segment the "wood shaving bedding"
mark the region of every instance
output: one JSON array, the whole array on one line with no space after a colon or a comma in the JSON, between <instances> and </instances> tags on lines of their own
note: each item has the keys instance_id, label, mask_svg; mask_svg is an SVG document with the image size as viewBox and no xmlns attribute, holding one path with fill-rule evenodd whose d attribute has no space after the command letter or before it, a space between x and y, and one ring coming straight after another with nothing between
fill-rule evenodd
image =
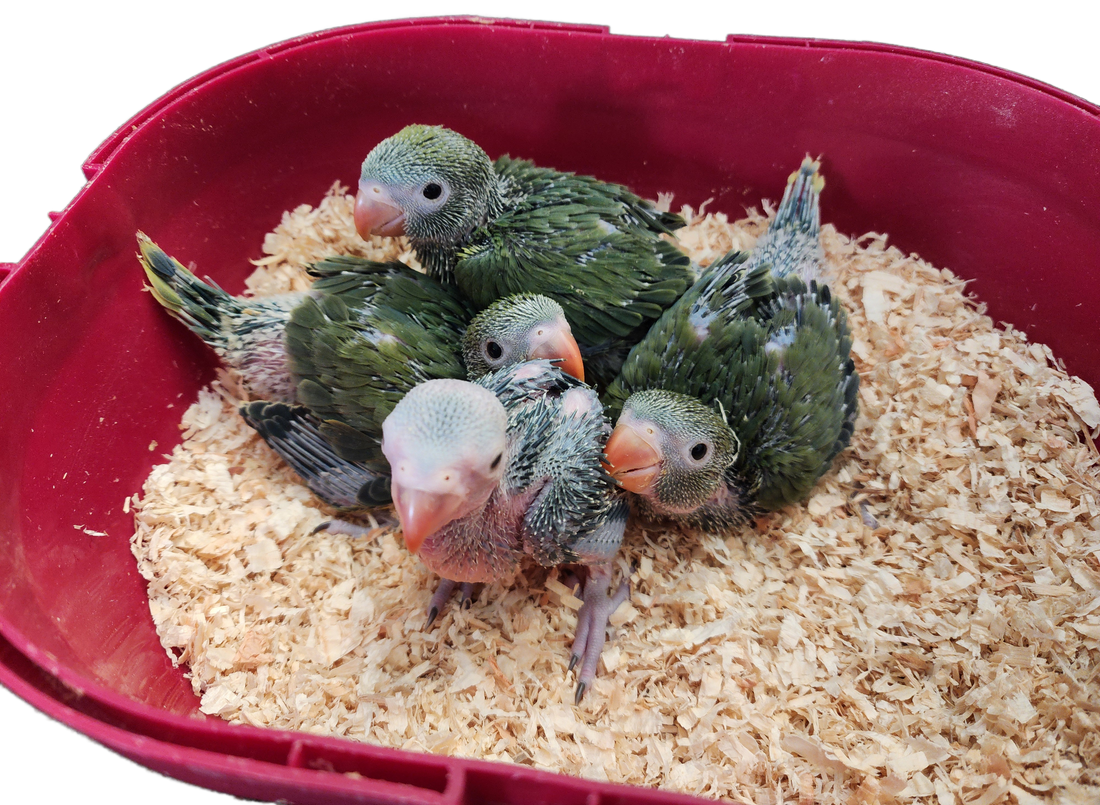
<instances>
[{"instance_id":1,"label":"wood shaving bedding","mask_svg":"<svg viewBox=\"0 0 1100 805\"><path fill-rule=\"evenodd\" d=\"M183 440L135 498L134 554L149 585L151 611L165 648L186 669L204 712L236 722L339 736L398 748L511 762L585 777L758 803L1080 803L1100 801L1100 463L1095 443L1100 410L1091 387L1066 373L1050 351L1009 326L996 326L956 276L888 246L883 234L850 239L825 226L823 238L852 326L862 405L852 444L807 501L727 536L632 522L619 565L638 561L631 600L615 613L600 672L581 706L572 705L574 679L566 670L579 602L555 572L534 568L513 584L487 586L468 612L452 605L431 629L422 628L436 580L405 548L386 517L367 539L310 533L331 515L234 413L242 392L225 372L183 415ZM247 285L256 295L307 287L303 265L338 251L413 261L404 241L361 242L353 231L351 198L336 185L317 209L298 207L264 241L265 257ZM755 211L735 223L684 208L691 222L679 240L701 263L754 242L768 219Z\"/></svg>"}]
</instances>

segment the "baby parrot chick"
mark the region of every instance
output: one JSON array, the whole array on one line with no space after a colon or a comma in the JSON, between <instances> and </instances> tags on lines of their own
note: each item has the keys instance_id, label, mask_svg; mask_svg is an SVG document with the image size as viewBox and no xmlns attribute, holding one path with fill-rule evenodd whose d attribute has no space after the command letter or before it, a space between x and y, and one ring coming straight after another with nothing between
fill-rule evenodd
<instances>
[{"instance_id":1,"label":"baby parrot chick","mask_svg":"<svg viewBox=\"0 0 1100 805\"><path fill-rule=\"evenodd\" d=\"M611 594L612 561L622 540L628 505L602 465L603 445L610 428L596 394L544 359L505 367L471 382L452 379L429 380L406 394L383 423L383 449L392 477L389 488L408 548L442 579L429 605L428 624L433 622L458 584L468 602L475 584L506 580L517 574L526 558L548 567L573 562L588 567L570 668L579 665L576 702L593 681L605 638L608 617L627 595L627 581ZM363 465L341 458L319 432L316 421L301 408L273 402L261 426L276 432L266 437L328 502L352 509L368 495L360 488L375 478ZM341 519L325 525L330 532L358 535L368 530Z\"/></svg>"},{"instance_id":2,"label":"baby parrot chick","mask_svg":"<svg viewBox=\"0 0 1100 805\"><path fill-rule=\"evenodd\" d=\"M603 388L615 376L629 347L638 341L653 321L689 287L694 277L687 256L665 237L684 224L680 216L659 211L622 186L545 168L503 156L493 162L481 148L462 135L443 127L412 125L376 145L362 165L355 212L356 226L361 235L406 235L432 276L457 286L478 308L516 292L544 294L561 304L585 358L591 382Z\"/></svg>"},{"instance_id":3,"label":"baby parrot chick","mask_svg":"<svg viewBox=\"0 0 1100 805\"><path fill-rule=\"evenodd\" d=\"M820 239L819 196L824 183L817 162L807 158L791 177L774 220L750 254L730 253L709 266L692 288L667 311L629 355L620 374L604 396L610 410L620 412L605 454L612 474L647 514L682 520L707 529L724 530L744 522L755 514L803 500L850 440L857 412L858 376L850 356L851 337L845 312L824 282L825 264Z\"/></svg>"},{"instance_id":4,"label":"baby parrot chick","mask_svg":"<svg viewBox=\"0 0 1100 805\"><path fill-rule=\"evenodd\" d=\"M574 562L589 566L571 666L579 661L577 702L594 677L610 613L625 596L625 585L613 596L609 594L612 560L620 545L628 508L601 464L603 445L609 428L595 392L571 380L543 360L506 368L472 383L449 380L428 381L407 394L384 423L383 450L391 466L393 499L408 548L444 580L429 606L431 622L454 586L509 579L527 556L545 567Z\"/></svg>"},{"instance_id":5,"label":"baby parrot chick","mask_svg":"<svg viewBox=\"0 0 1100 805\"><path fill-rule=\"evenodd\" d=\"M454 286L443 284L397 262L381 263L350 256L335 256L309 267L316 280L309 291L264 298L235 297L200 279L139 232L140 257L154 296L168 311L212 347L228 366L240 373L250 395L260 400L243 407L240 413L299 474L317 495L341 510L389 504L389 470L380 448L382 423L406 392L428 379L475 377L511 364L534 359L548 359L583 381L583 359L560 306L548 298L527 294L503 298L476 315ZM335 470L323 467L326 453L334 451L348 463Z\"/></svg>"},{"instance_id":6,"label":"baby parrot chick","mask_svg":"<svg viewBox=\"0 0 1100 805\"><path fill-rule=\"evenodd\" d=\"M500 300L471 319L459 344L444 343L438 334L392 312L376 312L367 324L330 299L309 300L296 310L286 332L291 368L300 381L297 387L298 406L258 401L241 408L242 415L324 501L340 509L371 507L390 502L389 481L390 469L381 449L383 423L408 391L427 380L453 378L464 373L472 378L509 365L537 359L550 360L563 370L583 376L580 353L559 305L543 297L520 295ZM343 461L330 467L329 451ZM466 370L457 355L465 355Z\"/></svg>"}]
</instances>

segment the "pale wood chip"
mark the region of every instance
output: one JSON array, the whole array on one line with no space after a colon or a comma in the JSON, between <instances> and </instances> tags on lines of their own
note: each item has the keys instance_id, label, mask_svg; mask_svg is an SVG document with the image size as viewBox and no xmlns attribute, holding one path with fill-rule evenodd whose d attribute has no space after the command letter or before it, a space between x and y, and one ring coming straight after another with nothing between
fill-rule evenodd
<instances>
[{"instance_id":1,"label":"pale wood chip","mask_svg":"<svg viewBox=\"0 0 1100 805\"><path fill-rule=\"evenodd\" d=\"M975 416L978 422L985 422L990 415L993 403L1000 391L1001 383L1000 378L988 376L984 371L978 370L977 378L971 393L971 398Z\"/></svg>"}]
</instances>

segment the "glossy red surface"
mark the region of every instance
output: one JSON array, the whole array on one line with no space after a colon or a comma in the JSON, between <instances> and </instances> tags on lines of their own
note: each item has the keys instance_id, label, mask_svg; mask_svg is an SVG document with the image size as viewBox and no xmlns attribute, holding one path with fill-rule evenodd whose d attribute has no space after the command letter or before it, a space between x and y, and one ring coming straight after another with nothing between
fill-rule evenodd
<instances>
[{"instance_id":1,"label":"glossy red surface","mask_svg":"<svg viewBox=\"0 0 1100 805\"><path fill-rule=\"evenodd\" d=\"M598 28L455 20L373 24L315 34L239 57L173 90L123 126L91 156L85 167L88 183L21 263L0 268L0 467L0 653L0 681L42 709L134 759L183 779L244 796L305 802L687 802L665 793L607 786L512 767L419 755L196 718L198 699L159 645L128 542L134 524L122 505L179 437L178 418L212 374L211 356L149 303L134 255L137 228L235 293L239 290L263 239L287 208L316 201L336 178L353 186L361 159L376 142L410 122L442 123L461 130L495 155L503 152L629 184L644 195L674 190L677 200L737 214L782 183L804 154L824 155L823 218L847 233L888 232L893 243L967 277L992 314L1050 345L1072 371L1095 385L1100 380L1097 255L1100 249L1100 108L1020 76L956 59L890 47L834 42L733 38L723 43L613 36Z\"/></svg>"}]
</instances>

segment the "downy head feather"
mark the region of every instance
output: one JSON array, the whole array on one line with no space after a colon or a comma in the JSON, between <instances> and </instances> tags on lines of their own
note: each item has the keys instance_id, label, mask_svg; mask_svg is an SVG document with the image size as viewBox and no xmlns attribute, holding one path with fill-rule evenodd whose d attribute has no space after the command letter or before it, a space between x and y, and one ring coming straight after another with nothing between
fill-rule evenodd
<instances>
[{"instance_id":1,"label":"downy head feather","mask_svg":"<svg viewBox=\"0 0 1100 805\"><path fill-rule=\"evenodd\" d=\"M693 397L661 389L652 389L633 394L625 404L619 422L631 422L636 427L653 428L661 447L661 469L652 491L659 510L669 513L691 513L712 498L723 484L724 475L737 459L740 444L736 435L730 428L721 413L705 405Z\"/></svg>"},{"instance_id":2,"label":"downy head feather","mask_svg":"<svg viewBox=\"0 0 1100 805\"><path fill-rule=\"evenodd\" d=\"M539 325L561 322L566 328L564 313L561 306L546 296L532 294L520 294L498 300L472 319L467 328L463 341L463 357L469 378L476 378L504 367L530 359L530 347L534 332Z\"/></svg>"},{"instance_id":3,"label":"downy head feather","mask_svg":"<svg viewBox=\"0 0 1100 805\"><path fill-rule=\"evenodd\" d=\"M439 126L411 125L378 144L367 156L362 166L360 183L377 182L388 189L393 199L405 213L405 232L414 243L454 245L490 216L499 213L500 202L498 183L492 162L479 146L456 132Z\"/></svg>"}]
</instances>

